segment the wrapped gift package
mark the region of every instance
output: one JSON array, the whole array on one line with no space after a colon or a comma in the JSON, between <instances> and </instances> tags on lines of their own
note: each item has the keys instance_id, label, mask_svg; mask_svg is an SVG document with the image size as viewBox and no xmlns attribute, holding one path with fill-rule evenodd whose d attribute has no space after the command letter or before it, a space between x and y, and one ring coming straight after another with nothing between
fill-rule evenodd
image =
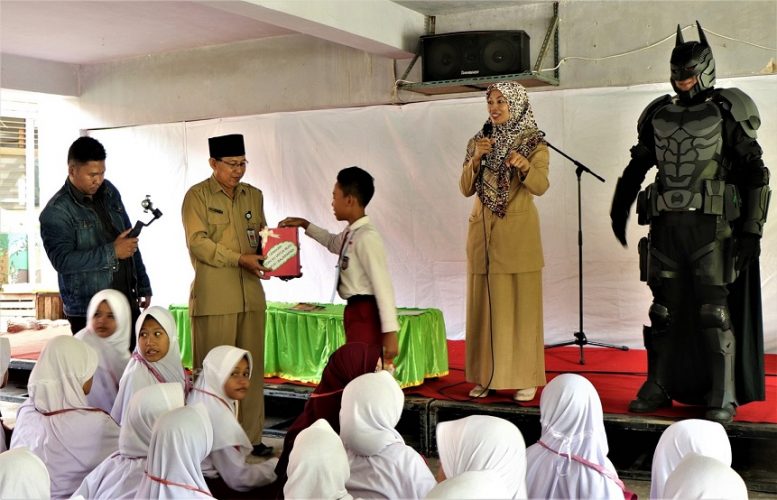
<instances>
[{"instance_id":1,"label":"wrapped gift package","mask_svg":"<svg viewBox=\"0 0 777 500\"><path fill-rule=\"evenodd\" d=\"M262 242L262 252L266 257L263 265L273 271L265 272L265 276L286 277L301 277L301 270L299 252L299 243L298 228L294 227L285 227L283 228L266 228L259 232Z\"/></svg>"}]
</instances>

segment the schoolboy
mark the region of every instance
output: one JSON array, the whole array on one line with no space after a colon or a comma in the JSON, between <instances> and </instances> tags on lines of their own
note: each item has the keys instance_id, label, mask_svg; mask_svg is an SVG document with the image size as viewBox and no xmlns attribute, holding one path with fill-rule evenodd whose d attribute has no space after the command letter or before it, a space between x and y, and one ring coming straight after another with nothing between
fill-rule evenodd
<instances>
[{"instance_id":1,"label":"schoolboy","mask_svg":"<svg viewBox=\"0 0 777 500\"><path fill-rule=\"evenodd\" d=\"M338 271L337 292L347 303L344 313L344 323L346 342L361 342L383 346L383 365L390 366L398 352L398 325L393 288L388 271L383 242L377 230L364 211L375 191L373 177L363 169L353 166L339 171L334 187L332 205L337 221L348 221L348 227L338 234L333 234L303 218L289 217L280 222L281 227L303 227L306 233L333 253L339 255L337 267Z\"/></svg>"}]
</instances>

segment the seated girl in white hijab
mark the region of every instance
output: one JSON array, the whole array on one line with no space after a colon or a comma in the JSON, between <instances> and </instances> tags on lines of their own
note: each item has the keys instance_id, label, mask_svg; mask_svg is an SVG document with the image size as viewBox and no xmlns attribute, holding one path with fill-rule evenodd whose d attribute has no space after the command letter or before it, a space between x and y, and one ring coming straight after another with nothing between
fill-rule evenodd
<instances>
[{"instance_id":1,"label":"seated girl in white hijab","mask_svg":"<svg viewBox=\"0 0 777 500\"><path fill-rule=\"evenodd\" d=\"M121 378L119 390L110 415L121 424L131 397L140 389L154 384L175 382L180 383L185 392L188 393L187 378L182 365L175 321L171 313L164 307L152 306L141 313L136 323L136 348Z\"/></svg>"},{"instance_id":2,"label":"seated girl in white hijab","mask_svg":"<svg viewBox=\"0 0 777 500\"><path fill-rule=\"evenodd\" d=\"M0 337L0 389L6 385L8 377L8 370L10 363L11 348L9 339L5 337ZM3 452L7 450L5 427L2 421L2 415L0 415L0 452Z\"/></svg>"},{"instance_id":3,"label":"seated girl in white hijab","mask_svg":"<svg viewBox=\"0 0 777 500\"><path fill-rule=\"evenodd\" d=\"M526 449L523 437L519 429L509 421L498 417L482 415L473 415L457 420L438 423L436 434L437 445L440 462L439 479L454 478L468 471L492 471L498 474L501 483L506 489L506 495L499 498L526 498Z\"/></svg>"},{"instance_id":4,"label":"seated girl in white hijab","mask_svg":"<svg viewBox=\"0 0 777 500\"><path fill-rule=\"evenodd\" d=\"M99 362L90 393L86 396L90 406L102 409L110 413L117 395L120 380L130 358L128 348L131 329L131 316L130 307L126 297L119 291L108 289L99 292L92 297L87 309L87 326L74 336L85 342L98 352Z\"/></svg>"},{"instance_id":5,"label":"seated girl in white hijab","mask_svg":"<svg viewBox=\"0 0 777 500\"><path fill-rule=\"evenodd\" d=\"M252 444L236 417L238 402L243 400L248 393L252 368L252 357L248 351L231 346L224 345L213 348L203 360L203 369L187 399L187 404L202 403L208 411L213 427L213 446L210 454L203 462L202 469L211 489L217 497L225 485L230 490L245 492L273 482L276 478L274 470L278 460L274 458L258 463L248 463L245 458L252 452ZM231 492L225 491L223 496L228 496ZM220 484L219 476L225 484Z\"/></svg>"},{"instance_id":6,"label":"seated girl in white hijab","mask_svg":"<svg viewBox=\"0 0 777 500\"><path fill-rule=\"evenodd\" d=\"M346 485L348 492L358 498L424 498L436 483L432 473L421 456L413 449L405 444L403 439L395 428L400 419L404 403L404 394L396 381L387 370L362 375L349 382L343 392L340 413L340 434L348 455L350 466L350 478Z\"/></svg>"},{"instance_id":7,"label":"seated girl in white hijab","mask_svg":"<svg viewBox=\"0 0 777 500\"><path fill-rule=\"evenodd\" d=\"M40 458L46 465L50 473L52 498L69 497L81 483L85 476L118 448L119 426L101 409L89 407L86 397L99 362L96 351L83 342L69 336L57 336L48 341L30 374L28 386L29 398L18 410L16 423L11 442L11 448L26 447Z\"/></svg>"},{"instance_id":8,"label":"seated girl in white hijab","mask_svg":"<svg viewBox=\"0 0 777 500\"><path fill-rule=\"evenodd\" d=\"M607 456L609 449L603 421L603 410L598 394L592 384L582 376L575 374L563 374L554 378L543 390L540 402L540 421L542 429L540 440L528 448L526 453L528 465L526 479L529 498L574 498L620 499L632 497L618 476L614 466Z\"/></svg>"},{"instance_id":9,"label":"seated girl in white hijab","mask_svg":"<svg viewBox=\"0 0 777 500\"><path fill-rule=\"evenodd\" d=\"M0 454L0 498L7 499L45 499L50 498L50 480L48 470L40 458L25 448L18 448Z\"/></svg>"},{"instance_id":10,"label":"seated girl in white hijab","mask_svg":"<svg viewBox=\"0 0 777 500\"><path fill-rule=\"evenodd\" d=\"M665 498L664 488L666 481L669 476L688 453L694 453L714 458L729 467L732 462L732 453L729 439L723 426L716 422L698 419L688 419L674 423L665 429L661 436L654 452L652 465L650 499Z\"/></svg>"},{"instance_id":11,"label":"seated girl in white hijab","mask_svg":"<svg viewBox=\"0 0 777 500\"><path fill-rule=\"evenodd\" d=\"M213 441L212 425L206 409L200 404L174 409L161 416L157 421L154 427L148 453L146 472L138 487L137 497L147 499L204 498L212 497L201 471L201 463L210 452Z\"/></svg>"},{"instance_id":12,"label":"seated girl in white hijab","mask_svg":"<svg viewBox=\"0 0 777 500\"><path fill-rule=\"evenodd\" d=\"M183 388L177 383L164 383L145 387L136 392L130 401L124 423L121 427L118 451L105 460L86 477L74 494L90 499L131 499L137 497L137 488L144 475L147 462L148 450L154 424L164 414L176 408L184 406Z\"/></svg>"},{"instance_id":13,"label":"seated girl in white hijab","mask_svg":"<svg viewBox=\"0 0 777 500\"><path fill-rule=\"evenodd\" d=\"M747 488L741 476L729 466L716 459L694 453L688 453L666 480L663 497L670 499L711 499L744 500L748 498Z\"/></svg>"},{"instance_id":14,"label":"seated girl in white hijab","mask_svg":"<svg viewBox=\"0 0 777 500\"><path fill-rule=\"evenodd\" d=\"M290 454L287 469L287 481L283 489L284 498L288 500L313 498L325 500L352 500L345 486L350 474L348 457L340 438L327 421L323 418L316 421L297 435L294 446Z\"/></svg>"}]
</instances>

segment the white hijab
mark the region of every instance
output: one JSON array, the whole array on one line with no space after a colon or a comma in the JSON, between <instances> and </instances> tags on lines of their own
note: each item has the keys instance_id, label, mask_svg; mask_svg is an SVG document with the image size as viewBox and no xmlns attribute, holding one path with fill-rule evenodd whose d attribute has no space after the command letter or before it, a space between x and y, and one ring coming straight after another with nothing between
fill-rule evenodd
<instances>
[{"instance_id":1,"label":"white hijab","mask_svg":"<svg viewBox=\"0 0 777 500\"><path fill-rule=\"evenodd\" d=\"M223 345L214 348L207 354L203 362L203 369L187 399L187 404L202 403L207 410L212 423L214 423L212 452L230 447L238 447L243 455L248 455L252 450L252 445L248 437L236 418L236 401L228 397L224 390L224 386L236 365L247 356L250 371L252 371L252 356L248 351L231 346Z\"/></svg>"},{"instance_id":2,"label":"white hijab","mask_svg":"<svg viewBox=\"0 0 777 500\"><path fill-rule=\"evenodd\" d=\"M37 410L44 413L65 409L90 408L82 386L94 375L99 362L97 352L86 344L70 336L58 336L49 340L43 349L29 377L28 383L29 399Z\"/></svg>"},{"instance_id":3,"label":"white hijab","mask_svg":"<svg viewBox=\"0 0 777 500\"><path fill-rule=\"evenodd\" d=\"M729 466L716 459L693 453L689 453L669 476L664 489L663 497L674 499L711 499L744 500L748 498L747 488L741 476Z\"/></svg>"},{"instance_id":4,"label":"white hijab","mask_svg":"<svg viewBox=\"0 0 777 500\"><path fill-rule=\"evenodd\" d=\"M519 429L508 421L497 417L482 415L473 415L457 420L439 423L437 427L436 437L441 466L446 476L452 478L468 471L490 470L499 474L501 483L507 488L509 498L527 498L526 489L526 450L524 440Z\"/></svg>"},{"instance_id":5,"label":"white hijab","mask_svg":"<svg viewBox=\"0 0 777 500\"><path fill-rule=\"evenodd\" d=\"M121 424L129 402L133 394L141 388L161 382L178 382L186 390L186 376L182 365L175 321L171 313L165 308L158 306L152 306L142 312L135 324L136 344L135 350L121 378L119 390L110 415ZM169 343L169 349L166 355L160 360L156 362L149 362L136 359L139 355L142 359L139 349L139 336L143 323L149 315L156 320L168 335ZM157 371L163 380L161 381L151 372L147 365Z\"/></svg>"},{"instance_id":6,"label":"white hijab","mask_svg":"<svg viewBox=\"0 0 777 500\"><path fill-rule=\"evenodd\" d=\"M331 500L348 499L352 498L348 493L345 486L350 474L348 458L341 439L325 419L318 419L312 425L300 432L296 439L290 455L287 470L288 479L283 489L284 497L288 499L301 499L314 498Z\"/></svg>"},{"instance_id":7,"label":"white hijab","mask_svg":"<svg viewBox=\"0 0 777 500\"><path fill-rule=\"evenodd\" d=\"M403 439L395 427L400 419L404 403L404 394L391 374L385 370L380 372L361 375L348 383L343 392L340 414L340 435L345 446L349 451L360 456L369 456L376 455L393 443L404 443Z\"/></svg>"},{"instance_id":8,"label":"white hijab","mask_svg":"<svg viewBox=\"0 0 777 500\"><path fill-rule=\"evenodd\" d=\"M179 383L165 383L146 387L135 393L129 404L124 424L121 428L119 440L119 451L106 459L86 477L74 494L89 498L131 499L137 497L137 488L145 473L147 452L151 438L153 426L160 416L169 411L184 406L183 391Z\"/></svg>"},{"instance_id":9,"label":"white hijab","mask_svg":"<svg viewBox=\"0 0 777 500\"><path fill-rule=\"evenodd\" d=\"M0 337L0 387L4 386L5 377L10 363L11 348L9 339L5 337ZM0 423L0 452L6 451L6 444L4 428Z\"/></svg>"},{"instance_id":10,"label":"white hijab","mask_svg":"<svg viewBox=\"0 0 777 500\"><path fill-rule=\"evenodd\" d=\"M730 443L725 430L721 424L701 419L688 419L671 424L662 434L654 452L652 466L650 499L665 498L664 490L665 484L668 477L687 454L691 452L716 459L728 466L731 466L732 456Z\"/></svg>"},{"instance_id":11,"label":"white hijab","mask_svg":"<svg viewBox=\"0 0 777 500\"><path fill-rule=\"evenodd\" d=\"M478 499L488 500L493 499L507 499L512 498L506 486L502 484L500 474L492 470L466 471L465 472L454 477L446 479L435 486L426 497L428 499L469 499L473 500Z\"/></svg>"},{"instance_id":12,"label":"white hijab","mask_svg":"<svg viewBox=\"0 0 777 500\"><path fill-rule=\"evenodd\" d=\"M40 458L26 448L18 448L0 454L0 498L7 499L46 499L50 497L50 482L48 470Z\"/></svg>"},{"instance_id":13,"label":"white hijab","mask_svg":"<svg viewBox=\"0 0 777 500\"><path fill-rule=\"evenodd\" d=\"M406 444L395 427L399 421L404 406L404 395L397 382L387 370L362 375L349 382L343 391L340 414L340 435L348 454L351 475L345 486L353 497L373 498L423 498L437 482L422 457Z\"/></svg>"},{"instance_id":14,"label":"white hijab","mask_svg":"<svg viewBox=\"0 0 777 500\"><path fill-rule=\"evenodd\" d=\"M101 410L89 409L82 385L93 376L98 364L98 354L85 343L69 336L57 336L48 341L30 375L28 388L31 397L19 409L11 444L11 448L26 447L41 458L48 468L51 479L51 497L63 497L70 496L87 474L117 449L119 428L113 420ZM60 413L46 415L44 414L66 410Z\"/></svg>"},{"instance_id":15,"label":"white hijab","mask_svg":"<svg viewBox=\"0 0 777 500\"><path fill-rule=\"evenodd\" d=\"M608 444L604 426L602 406L598 395L592 384L582 376L570 373L557 376L543 389L540 405L542 433L540 439L550 450L537 443L527 449L527 490L529 497L558 498L623 498L624 492L617 483L591 467L570 458L574 455L604 468L617 479L617 473L614 466L607 457ZM565 457L557 453L570 455Z\"/></svg>"},{"instance_id":16,"label":"white hijab","mask_svg":"<svg viewBox=\"0 0 777 500\"><path fill-rule=\"evenodd\" d=\"M138 498L157 498L161 499L184 498L207 498L211 496L200 467L201 462L210 452L213 441L212 425L209 419L207 411L200 403L175 409L161 416L155 424L149 448L146 473L140 483L137 494Z\"/></svg>"},{"instance_id":17,"label":"white hijab","mask_svg":"<svg viewBox=\"0 0 777 500\"><path fill-rule=\"evenodd\" d=\"M125 295L116 290L107 289L99 292L92 297L87 309L87 327L78 332L75 337L87 343L98 352L99 360L99 365L94 377L92 388L87 398L90 405L110 412L116 397L120 380L130 358L129 347L129 338L131 330L131 313L129 304ZM103 301L107 302L116 322L116 329L112 335L106 338L100 337L95 331L93 321L98 308Z\"/></svg>"}]
</instances>

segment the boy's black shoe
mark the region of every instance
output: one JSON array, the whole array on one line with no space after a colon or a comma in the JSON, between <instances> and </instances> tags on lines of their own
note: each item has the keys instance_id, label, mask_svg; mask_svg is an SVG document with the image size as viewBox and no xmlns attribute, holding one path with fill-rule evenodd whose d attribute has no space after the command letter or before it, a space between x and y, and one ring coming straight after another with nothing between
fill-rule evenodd
<instances>
[{"instance_id":1,"label":"boy's black shoe","mask_svg":"<svg viewBox=\"0 0 777 500\"><path fill-rule=\"evenodd\" d=\"M252 455L261 457L268 456L272 455L273 451L273 447L264 445L261 441L260 443L253 446Z\"/></svg>"}]
</instances>

